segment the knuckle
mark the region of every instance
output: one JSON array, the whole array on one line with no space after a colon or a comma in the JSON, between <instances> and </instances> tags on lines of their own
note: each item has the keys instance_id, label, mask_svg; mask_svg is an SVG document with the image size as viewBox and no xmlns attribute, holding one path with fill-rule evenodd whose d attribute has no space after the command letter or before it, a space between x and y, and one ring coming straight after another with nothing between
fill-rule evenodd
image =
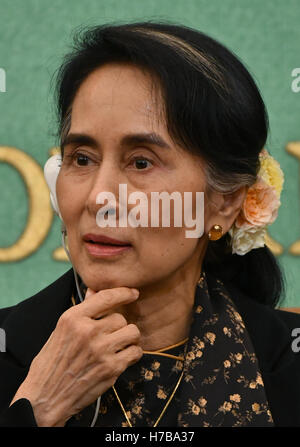
<instances>
[{"instance_id":1,"label":"knuckle","mask_svg":"<svg viewBox=\"0 0 300 447\"><path fill-rule=\"evenodd\" d=\"M74 313L72 308L71 308L67 310L59 317L58 324L60 326L66 326L68 327L74 324Z\"/></svg>"},{"instance_id":2,"label":"knuckle","mask_svg":"<svg viewBox=\"0 0 300 447\"><path fill-rule=\"evenodd\" d=\"M78 318L78 314L71 309L69 309L63 313L59 319L57 325L59 328L78 339L79 338L83 338L85 339L92 334L93 326L87 319L83 318Z\"/></svg>"},{"instance_id":3,"label":"knuckle","mask_svg":"<svg viewBox=\"0 0 300 447\"><path fill-rule=\"evenodd\" d=\"M143 356L143 351L141 347L137 345L132 345L131 348L131 354L133 358L134 359L138 360L139 359Z\"/></svg>"},{"instance_id":4,"label":"knuckle","mask_svg":"<svg viewBox=\"0 0 300 447\"><path fill-rule=\"evenodd\" d=\"M141 336L140 330L138 328L135 324L132 323L127 326L127 327L130 332L130 335L135 338L139 339Z\"/></svg>"},{"instance_id":5,"label":"knuckle","mask_svg":"<svg viewBox=\"0 0 300 447\"><path fill-rule=\"evenodd\" d=\"M127 321L123 315L119 313L114 313L110 316L113 321L115 325L119 326L121 328L126 326L127 325Z\"/></svg>"}]
</instances>

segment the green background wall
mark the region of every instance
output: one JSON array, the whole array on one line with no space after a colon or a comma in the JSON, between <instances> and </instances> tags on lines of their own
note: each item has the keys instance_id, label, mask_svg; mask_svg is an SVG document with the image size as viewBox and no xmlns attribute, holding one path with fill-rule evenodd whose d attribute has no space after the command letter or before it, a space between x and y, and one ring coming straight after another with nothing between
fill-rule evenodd
<instances>
[{"instance_id":1,"label":"green background wall","mask_svg":"<svg viewBox=\"0 0 300 447\"><path fill-rule=\"evenodd\" d=\"M284 269L287 282L287 293L283 306L300 306L300 256L292 256L289 252L289 247L300 238L300 219L299 160L285 151L287 142L300 140L300 93L293 92L291 88L293 68L300 67L300 0L294 0L73 0L0 0L0 67L6 71L6 93L0 93L0 146L10 146L18 148L33 157L42 167L49 156L49 149L56 144L51 79L71 41L72 30L80 25L100 24L110 21L131 21L147 19L161 19L172 20L202 30L223 43L236 53L246 65L254 77L263 95L270 116L270 133L267 147L280 163L285 174L285 185L278 219L270 228L269 234L283 246L284 251L278 258ZM0 307L16 303L36 293L69 269L69 263L52 260L52 253L60 244L60 227L58 218L54 217L48 234L38 249L29 256L16 262L0 262ZM22 178L16 169L6 163L0 163L0 247L8 247L16 242L24 230L28 216L28 194Z\"/></svg>"}]
</instances>

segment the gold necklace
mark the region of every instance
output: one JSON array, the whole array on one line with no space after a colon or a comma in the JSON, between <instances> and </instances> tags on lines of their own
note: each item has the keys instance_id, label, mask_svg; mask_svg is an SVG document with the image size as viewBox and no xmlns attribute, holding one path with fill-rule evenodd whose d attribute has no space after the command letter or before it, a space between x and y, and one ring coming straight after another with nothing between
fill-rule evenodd
<instances>
[{"instance_id":1,"label":"gold necklace","mask_svg":"<svg viewBox=\"0 0 300 447\"><path fill-rule=\"evenodd\" d=\"M152 427L156 427L160 421L168 407L175 394L176 391L183 377L184 373L184 368L175 386L173 391L170 396L167 402L158 418ZM150 354L155 354L167 356L171 358L182 360L184 360L182 357L176 356L169 354L162 353L161 351L168 349L172 347L178 346L184 343L189 339L187 338L183 340L183 341L169 347L155 351L142 351L145 353ZM118 394L115 388L115 386L112 386L112 388L118 401L124 415L129 426L133 427L126 412L124 407Z\"/></svg>"},{"instance_id":2,"label":"gold necklace","mask_svg":"<svg viewBox=\"0 0 300 447\"><path fill-rule=\"evenodd\" d=\"M156 427L164 414L172 399L182 379L184 372L183 370L178 381L171 395L163 409L160 415L153 426L154 427ZM133 427L130 421L122 403L114 386L112 386L113 389L117 399L120 405L128 424L131 427Z\"/></svg>"}]
</instances>

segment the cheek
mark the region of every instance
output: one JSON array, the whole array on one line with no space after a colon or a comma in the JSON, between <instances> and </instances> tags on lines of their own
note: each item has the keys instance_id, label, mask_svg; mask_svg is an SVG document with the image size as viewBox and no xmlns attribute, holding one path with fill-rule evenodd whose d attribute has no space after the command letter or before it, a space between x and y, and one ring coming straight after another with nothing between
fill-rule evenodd
<instances>
[{"instance_id":1,"label":"cheek","mask_svg":"<svg viewBox=\"0 0 300 447\"><path fill-rule=\"evenodd\" d=\"M143 264L154 270L169 269L175 269L194 255L197 250L199 238L185 238L185 228L179 228L171 227L169 228L158 228L140 229L138 238L137 239L137 247L140 260Z\"/></svg>"},{"instance_id":2,"label":"cheek","mask_svg":"<svg viewBox=\"0 0 300 447\"><path fill-rule=\"evenodd\" d=\"M204 215L205 203L203 191L203 186L192 182L178 185L178 181L173 190L169 188L164 191L170 196L175 191L179 192L178 196L174 196L177 200L175 205L174 201L170 199L170 204L163 207L161 203L157 206L151 202L150 192L147 195L148 203L141 207L142 211L146 210L148 220L146 219L148 226L147 228L140 227L136 229L137 233L138 247L140 253L149 258L149 262L156 262L169 256L171 256L170 262L177 262L180 257L186 258L194 253L197 248L199 239L202 236L204 228ZM158 227L153 227L151 217L155 216L155 220ZM163 215L166 219L166 225L163 224Z\"/></svg>"},{"instance_id":3,"label":"cheek","mask_svg":"<svg viewBox=\"0 0 300 447\"><path fill-rule=\"evenodd\" d=\"M57 192L57 199L60 211L63 218L64 223L68 226L75 223L79 221L79 217L84 201L84 188L78 188L75 182L70 179L66 176L61 175L58 177L56 190Z\"/></svg>"}]
</instances>

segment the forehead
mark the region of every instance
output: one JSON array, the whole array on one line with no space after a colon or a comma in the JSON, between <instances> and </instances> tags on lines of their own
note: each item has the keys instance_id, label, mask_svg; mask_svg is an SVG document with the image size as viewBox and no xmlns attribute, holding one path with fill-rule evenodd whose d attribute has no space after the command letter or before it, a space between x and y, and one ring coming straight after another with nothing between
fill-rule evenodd
<instances>
[{"instance_id":1,"label":"forehead","mask_svg":"<svg viewBox=\"0 0 300 447\"><path fill-rule=\"evenodd\" d=\"M93 71L83 82L76 93L72 106L72 127L81 124L86 121L91 123L100 119L103 124L109 121L116 121L115 124L128 123L134 120L137 126L144 124L156 124L164 122L164 104L162 98L160 85L156 78L148 73L133 65L114 63L112 64L107 64Z\"/></svg>"}]
</instances>

